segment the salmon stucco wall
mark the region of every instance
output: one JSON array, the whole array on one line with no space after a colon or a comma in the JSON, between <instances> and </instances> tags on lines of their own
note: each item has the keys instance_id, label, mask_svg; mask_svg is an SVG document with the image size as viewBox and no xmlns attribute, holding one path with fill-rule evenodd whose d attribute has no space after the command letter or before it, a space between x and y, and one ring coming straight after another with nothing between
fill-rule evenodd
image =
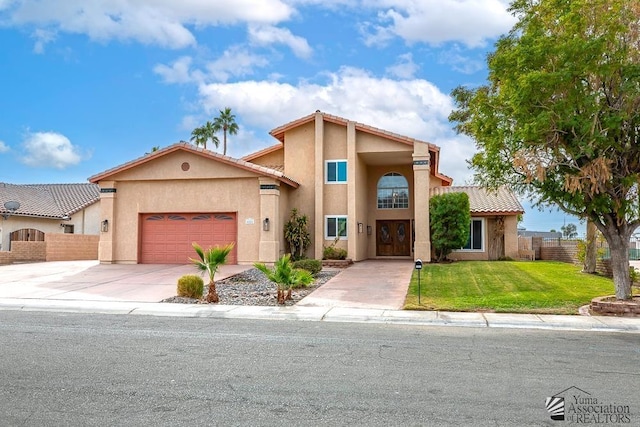
<instances>
[{"instance_id":1,"label":"salmon stucco wall","mask_svg":"<svg viewBox=\"0 0 640 427\"><path fill-rule=\"evenodd\" d=\"M260 241L260 199L258 175L253 172L219 162L188 152L176 152L114 175L107 181L100 181L101 188L112 188L115 192L102 194L104 207L101 215L111 223L108 232L101 233L100 261L111 263L137 263L139 258L140 227L139 229L140 214L159 213L221 213L228 212L237 214L237 260L239 264L254 262L259 259L259 249L256 243Z\"/></svg>"},{"instance_id":2,"label":"salmon stucco wall","mask_svg":"<svg viewBox=\"0 0 640 427\"><path fill-rule=\"evenodd\" d=\"M237 248L238 264L249 263L258 259L258 248L256 244L260 239L259 183L256 177L241 179L235 179L163 181L118 182L115 201L114 216L111 226L114 234L114 258L112 262L121 263L137 263L139 255L139 243L140 237L139 220L140 214L159 213L191 213L236 212L238 224ZM136 202L130 203L118 203L119 199ZM240 193L243 197L239 198Z\"/></svg>"},{"instance_id":3,"label":"salmon stucco wall","mask_svg":"<svg viewBox=\"0 0 640 427\"><path fill-rule=\"evenodd\" d=\"M286 132L284 148L284 175L293 177L301 185L290 194L286 211L290 212L294 207L302 214L307 215L312 242L306 254L309 257L314 257L315 239L315 230L314 225L316 220L315 211L315 196L316 192L315 171L315 127L313 121L304 125Z\"/></svg>"}]
</instances>

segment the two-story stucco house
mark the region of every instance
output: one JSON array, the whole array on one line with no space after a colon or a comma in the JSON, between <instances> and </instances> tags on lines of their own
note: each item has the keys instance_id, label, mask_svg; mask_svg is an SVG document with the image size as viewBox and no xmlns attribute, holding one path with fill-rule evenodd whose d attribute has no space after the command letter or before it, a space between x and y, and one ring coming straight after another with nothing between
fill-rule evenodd
<instances>
[{"instance_id":1,"label":"two-story stucco house","mask_svg":"<svg viewBox=\"0 0 640 427\"><path fill-rule=\"evenodd\" d=\"M207 246L235 243L230 263L273 262L286 251L283 228L293 208L308 216L312 243L306 255L318 259L322 258L323 248L338 239L337 245L346 249L350 258L356 261L372 258L401 258L430 260L429 200L432 195L448 191L463 191L469 193L473 218L469 245L454 254L457 259L493 259L517 256L517 216L524 211L510 190L502 189L494 194L475 187L451 187L452 179L439 172L440 148L432 144L317 111L309 115L274 129L269 133L279 142L273 146L239 159L221 155L183 142L175 144L91 177L90 181L100 185L102 225L99 256L102 263L185 263L193 256L192 241Z\"/></svg>"}]
</instances>

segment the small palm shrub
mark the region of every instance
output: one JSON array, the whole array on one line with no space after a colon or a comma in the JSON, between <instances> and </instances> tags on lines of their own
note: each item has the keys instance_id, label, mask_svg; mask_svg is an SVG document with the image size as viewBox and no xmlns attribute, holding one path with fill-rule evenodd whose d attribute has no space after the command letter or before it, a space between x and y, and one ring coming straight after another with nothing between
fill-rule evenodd
<instances>
[{"instance_id":1,"label":"small palm shrub","mask_svg":"<svg viewBox=\"0 0 640 427\"><path fill-rule=\"evenodd\" d=\"M198 270L202 272L202 274L207 273L209 277L208 293L205 299L209 303L219 303L219 296L216 290L214 278L221 265L226 264L228 256L231 252L234 246L234 242L222 247L217 246L205 250L194 241L192 245L198 256L198 259L190 258L190 260Z\"/></svg>"},{"instance_id":2,"label":"small palm shrub","mask_svg":"<svg viewBox=\"0 0 640 427\"><path fill-rule=\"evenodd\" d=\"M303 259L293 262L293 267L299 269L303 269L309 272L314 275L322 270L322 264L320 260L312 259Z\"/></svg>"},{"instance_id":3,"label":"small palm shrub","mask_svg":"<svg viewBox=\"0 0 640 427\"><path fill-rule=\"evenodd\" d=\"M204 286L204 282L201 276L195 275L184 275L178 280L177 289L177 295L181 297L193 298L197 299L201 299L203 295Z\"/></svg>"},{"instance_id":4,"label":"small palm shrub","mask_svg":"<svg viewBox=\"0 0 640 427\"><path fill-rule=\"evenodd\" d=\"M267 276L269 280L276 283L277 287L277 298L278 304L285 304L285 300L292 300L291 292L292 288L302 287L312 283L314 279L310 272L303 269L297 269L293 267L290 258L291 254L285 254L274 263L272 270L262 263L255 263L254 266Z\"/></svg>"}]
</instances>

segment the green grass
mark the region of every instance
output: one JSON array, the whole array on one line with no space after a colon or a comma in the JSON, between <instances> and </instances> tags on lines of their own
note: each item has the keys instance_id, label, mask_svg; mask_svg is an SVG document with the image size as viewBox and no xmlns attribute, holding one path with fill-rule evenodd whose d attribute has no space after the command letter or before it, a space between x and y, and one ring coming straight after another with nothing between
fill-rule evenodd
<instances>
[{"instance_id":1,"label":"green grass","mask_svg":"<svg viewBox=\"0 0 640 427\"><path fill-rule=\"evenodd\" d=\"M567 314L577 314L580 306L588 304L594 297L614 294L614 286L611 279L601 276L581 273L579 267L565 263L545 261L526 262L508 261L466 261L447 264L425 264L421 271L420 280L421 286L420 305L418 305L418 272L414 272L405 302L404 309L419 310L465 311L478 311L524 313Z\"/></svg>"}]
</instances>

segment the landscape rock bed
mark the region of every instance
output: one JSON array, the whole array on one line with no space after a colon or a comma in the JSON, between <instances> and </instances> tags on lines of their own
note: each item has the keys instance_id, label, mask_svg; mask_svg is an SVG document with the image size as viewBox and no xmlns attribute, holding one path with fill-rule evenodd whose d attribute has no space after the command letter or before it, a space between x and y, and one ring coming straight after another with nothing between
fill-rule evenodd
<instances>
[{"instance_id":1,"label":"landscape rock bed","mask_svg":"<svg viewBox=\"0 0 640 427\"><path fill-rule=\"evenodd\" d=\"M257 269L253 268L223 280L216 281L216 289L220 298L219 305L273 306L277 306L277 289L276 284L268 280L265 275ZM310 286L292 290L292 300L286 301L285 305L289 306L295 304L340 272L340 270L324 269L314 276L316 280ZM175 296L163 300L160 302L175 303L200 304L208 304L203 300ZM205 283L204 296L208 291L208 287Z\"/></svg>"}]
</instances>

